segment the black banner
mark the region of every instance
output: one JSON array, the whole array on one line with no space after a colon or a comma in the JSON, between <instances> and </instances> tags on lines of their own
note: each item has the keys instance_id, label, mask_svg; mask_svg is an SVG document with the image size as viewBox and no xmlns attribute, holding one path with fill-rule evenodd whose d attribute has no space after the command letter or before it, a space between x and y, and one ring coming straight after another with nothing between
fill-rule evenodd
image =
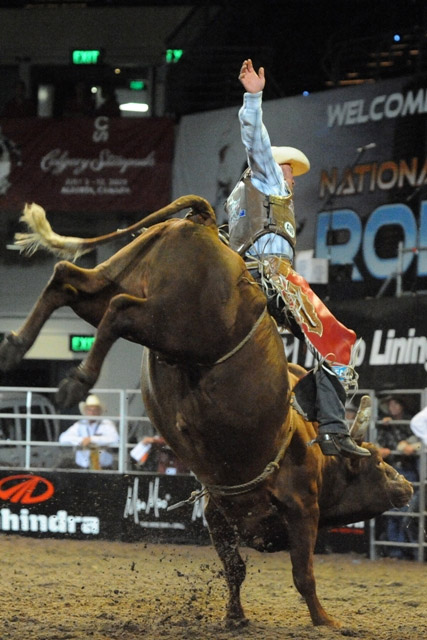
<instances>
[{"instance_id":1,"label":"black banner","mask_svg":"<svg viewBox=\"0 0 427 640\"><path fill-rule=\"evenodd\" d=\"M393 298L333 300L325 302L337 318L347 326L353 329L361 340L356 367L359 377L359 388L372 389L376 391L398 389L421 389L427 386L427 295L405 295L398 299ZM289 334L284 338L289 361L297 362L308 369L312 367L313 361L312 357L306 346Z\"/></svg>"},{"instance_id":2,"label":"black banner","mask_svg":"<svg viewBox=\"0 0 427 640\"><path fill-rule=\"evenodd\" d=\"M122 475L107 473L75 472L47 472L40 475L11 470L0 472L0 532L42 538L85 539L101 539L127 542L138 541L178 544L208 544L210 539L203 513L203 499L167 511L168 507L188 499L192 492L202 487L192 475L164 475L160 474ZM359 522L349 526L320 532L316 552L321 553L330 551L341 552L351 551L364 553L367 548L367 531L364 522Z\"/></svg>"},{"instance_id":3,"label":"black banner","mask_svg":"<svg viewBox=\"0 0 427 640\"><path fill-rule=\"evenodd\" d=\"M198 543L209 540L203 516L203 499L168 512L167 507L189 498L191 492L201 488L193 476L174 476L155 474L133 475L100 474L73 472L34 474L3 470L0 474L0 530L4 533L26 535L38 537L54 537L79 539L136 540L158 541L178 543Z\"/></svg>"}]
</instances>

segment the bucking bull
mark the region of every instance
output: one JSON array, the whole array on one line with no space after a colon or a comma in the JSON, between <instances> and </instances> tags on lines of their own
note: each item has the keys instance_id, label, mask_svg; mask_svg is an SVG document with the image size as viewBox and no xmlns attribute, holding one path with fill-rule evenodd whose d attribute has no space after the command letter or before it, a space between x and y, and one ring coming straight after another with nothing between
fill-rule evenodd
<instances>
[{"instance_id":1,"label":"bucking bull","mask_svg":"<svg viewBox=\"0 0 427 640\"><path fill-rule=\"evenodd\" d=\"M304 420L294 406L292 389L298 377L288 367L282 341L275 323L266 310L266 298L247 269L243 260L220 239L212 206L198 196L184 196L128 228L92 239L62 237L53 232L40 206L27 204L22 218L32 232L15 236L22 249L31 252L42 246L61 257L73 259L101 244L132 233L137 236L109 259L92 269L83 269L68 261L57 262L53 275L21 329L6 336L0 347L0 368L4 371L18 365L53 312L66 304L97 329L96 339L86 359L60 383L56 403L67 408L84 398L96 382L103 362L112 344L120 337L145 346L142 373L142 395L150 419L178 456L198 477L205 497L205 514L213 544L222 562L229 592L226 610L226 624L237 625L246 623L239 593L247 570L238 549L239 543L264 551L290 550L295 586L305 599L314 625L340 626L323 608L317 598L313 568L313 557L318 528L369 519L392 507L405 506L412 494L412 486L385 462L372 444L364 443L372 456L358 459L322 455L318 445L306 446L316 435L316 425ZM356 420L357 429L367 423L368 401ZM361 444L364 434L360 431L351 435ZM190 208L185 217L171 217Z\"/></svg>"}]
</instances>

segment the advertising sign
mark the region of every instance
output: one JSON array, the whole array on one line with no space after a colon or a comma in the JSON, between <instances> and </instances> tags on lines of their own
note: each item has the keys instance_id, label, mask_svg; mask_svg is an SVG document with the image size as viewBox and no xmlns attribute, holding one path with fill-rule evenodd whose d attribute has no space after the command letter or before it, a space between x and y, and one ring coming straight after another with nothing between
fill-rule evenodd
<instances>
[{"instance_id":1,"label":"advertising sign","mask_svg":"<svg viewBox=\"0 0 427 640\"><path fill-rule=\"evenodd\" d=\"M153 211L170 202L170 193L174 130L172 120L165 118L111 118L100 116L95 118L65 118L61 120L38 118L2 119L0 123L0 209L4 211L21 211L25 202L36 202L48 211L97 213L108 212L132 212L145 213Z\"/></svg>"},{"instance_id":2,"label":"advertising sign","mask_svg":"<svg viewBox=\"0 0 427 640\"><path fill-rule=\"evenodd\" d=\"M296 179L295 206L298 233L297 250L313 250L315 258L327 258L330 265L351 264L353 282L360 284L367 295L376 295L383 282L398 269L397 247L400 240L408 251L404 254L403 269L407 283L427 289L427 251L418 252L416 247L427 246L427 159L426 152L427 102L427 87L425 78L410 77L263 102L263 118L273 145L289 145L301 149L309 158L311 166L310 172ZM237 107L182 117L179 127L174 165L173 194L198 193L213 203L219 218L224 219L224 202L238 180L247 161L240 135Z\"/></svg>"},{"instance_id":3,"label":"advertising sign","mask_svg":"<svg viewBox=\"0 0 427 640\"><path fill-rule=\"evenodd\" d=\"M403 296L398 305L395 298L386 298L363 300L329 301L328 305L333 313L347 326L353 329L360 340L356 369L359 375L359 388L371 388L377 391L404 388L421 389L427 386L427 327L425 319L427 315L427 296ZM285 348L288 359L310 369L313 365L313 359L305 344L287 333L284 337Z\"/></svg>"},{"instance_id":4,"label":"advertising sign","mask_svg":"<svg viewBox=\"0 0 427 640\"><path fill-rule=\"evenodd\" d=\"M1 471L0 476L0 532L41 537L56 537L78 539L139 540L190 543L198 543L208 540L208 535L203 516L203 500L190 505L185 504L181 508L168 511L168 507L189 498L191 492L201 488L193 476L174 476L154 474L134 475L101 474L68 472L35 474L10 471Z\"/></svg>"},{"instance_id":5,"label":"advertising sign","mask_svg":"<svg viewBox=\"0 0 427 640\"><path fill-rule=\"evenodd\" d=\"M182 504L178 508L167 509L188 500L192 492L202 488L192 475L145 474L137 475L98 474L89 472L25 473L12 471L0 471L0 533L52 538L133 541L159 542L177 544L208 544L210 539L203 513L203 498ZM317 548L320 553L332 548L338 552L351 550L361 552L366 552L365 526L362 522L329 531L325 530L320 531Z\"/></svg>"}]
</instances>

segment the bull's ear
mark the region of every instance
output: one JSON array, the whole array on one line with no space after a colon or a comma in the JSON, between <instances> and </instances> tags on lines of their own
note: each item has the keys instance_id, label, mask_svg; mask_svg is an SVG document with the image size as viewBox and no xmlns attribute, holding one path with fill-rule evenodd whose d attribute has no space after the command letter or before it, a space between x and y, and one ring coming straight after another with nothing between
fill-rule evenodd
<instances>
[{"instance_id":1,"label":"bull's ear","mask_svg":"<svg viewBox=\"0 0 427 640\"><path fill-rule=\"evenodd\" d=\"M364 395L361 399L358 411L351 427L350 432L351 437L359 444L363 441L365 435L369 425L371 418L371 409L372 405L370 395Z\"/></svg>"}]
</instances>

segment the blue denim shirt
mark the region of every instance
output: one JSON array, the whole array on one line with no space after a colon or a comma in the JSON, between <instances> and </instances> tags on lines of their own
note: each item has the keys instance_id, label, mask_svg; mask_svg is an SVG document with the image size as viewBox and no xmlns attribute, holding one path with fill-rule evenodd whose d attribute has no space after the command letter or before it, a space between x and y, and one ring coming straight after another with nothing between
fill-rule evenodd
<instances>
[{"instance_id":1,"label":"blue denim shirt","mask_svg":"<svg viewBox=\"0 0 427 640\"><path fill-rule=\"evenodd\" d=\"M277 195L284 196L289 195L291 191L278 164L273 157L269 135L262 119L262 92L254 94L245 92L242 106L239 112L239 116L242 142L246 150L248 164L251 170L251 181L258 190L267 195ZM285 256L291 260L293 259L293 249L286 239L274 233L268 233L259 238L249 250L248 254L255 255L271 254Z\"/></svg>"}]
</instances>

